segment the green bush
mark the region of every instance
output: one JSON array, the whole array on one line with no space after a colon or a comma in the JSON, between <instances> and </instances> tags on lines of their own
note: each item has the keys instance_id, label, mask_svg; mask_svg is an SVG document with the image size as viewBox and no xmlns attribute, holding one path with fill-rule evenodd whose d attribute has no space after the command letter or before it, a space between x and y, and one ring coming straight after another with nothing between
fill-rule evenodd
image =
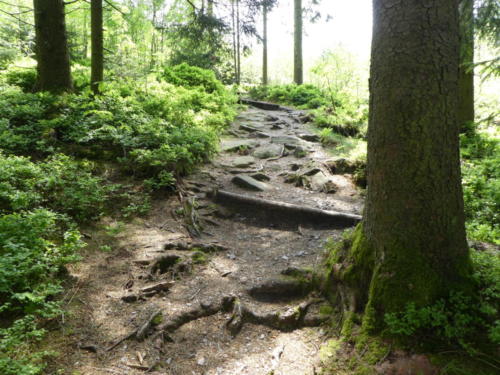
<instances>
[{"instance_id":1,"label":"green bush","mask_svg":"<svg viewBox=\"0 0 500 375\"><path fill-rule=\"evenodd\" d=\"M249 95L254 98L260 100L267 100L287 105L295 106L299 108L310 109L318 108L328 104L328 99L324 93L318 88L309 84L300 85L290 84L288 85L258 86L254 87L249 90Z\"/></svg>"},{"instance_id":2,"label":"green bush","mask_svg":"<svg viewBox=\"0 0 500 375\"><path fill-rule=\"evenodd\" d=\"M184 63L170 67L166 67L161 75L161 79L176 86L182 86L188 88L201 88L208 93L219 92L225 91L221 81L218 81L213 71L189 65Z\"/></svg>"},{"instance_id":3,"label":"green bush","mask_svg":"<svg viewBox=\"0 0 500 375\"><path fill-rule=\"evenodd\" d=\"M83 246L78 230L70 229L61 234L58 214L44 209L0 216L0 318L13 320L11 325L6 328L0 328L0 374L38 374L43 367L39 360L44 353L32 352L30 345L41 338L45 332L37 326L40 320L54 317L60 312L58 303L49 299L61 291L61 287L57 277L64 265L76 259L75 253Z\"/></svg>"},{"instance_id":4,"label":"green bush","mask_svg":"<svg viewBox=\"0 0 500 375\"><path fill-rule=\"evenodd\" d=\"M18 88L11 86L4 86L0 88L0 148L7 152L16 152L27 153L42 149L47 149L52 141L51 130L47 123L46 118L50 118L56 109L56 99L53 95L46 93L24 93Z\"/></svg>"},{"instance_id":5,"label":"green bush","mask_svg":"<svg viewBox=\"0 0 500 375\"><path fill-rule=\"evenodd\" d=\"M27 157L7 156L0 155L0 169L2 173L0 177L0 214L31 210L35 208L45 207L57 212L65 214L78 221L92 220L103 212L105 203L113 192L117 189L117 185L106 185L102 179L92 175L93 167L91 163L82 161L78 162L65 155L54 155L44 162L34 163Z\"/></svg>"},{"instance_id":6,"label":"green bush","mask_svg":"<svg viewBox=\"0 0 500 375\"><path fill-rule=\"evenodd\" d=\"M55 97L45 93L27 94L13 87L3 87L4 94L0 100L0 146L7 152L44 156L59 152L69 153L81 157L119 161L126 172L154 177L165 169L174 175L186 172L215 153L217 145L217 135L235 116L235 96L220 86L220 91L204 92L201 85L194 88L179 87L163 82L158 82L149 86L147 91L137 86L127 86L124 91L122 85L111 84L106 87L105 95L94 97L88 93ZM197 67L198 72L210 75Z\"/></svg>"},{"instance_id":7,"label":"green bush","mask_svg":"<svg viewBox=\"0 0 500 375\"><path fill-rule=\"evenodd\" d=\"M23 89L23 91L28 92L33 91L36 83L37 75L36 69L32 68L15 68L11 67L4 73L6 84L17 86Z\"/></svg>"},{"instance_id":8,"label":"green bush","mask_svg":"<svg viewBox=\"0 0 500 375\"><path fill-rule=\"evenodd\" d=\"M486 132L476 132L461 135L462 170L465 210L469 238L477 240L500 244L500 168L500 142L498 138Z\"/></svg>"}]
</instances>

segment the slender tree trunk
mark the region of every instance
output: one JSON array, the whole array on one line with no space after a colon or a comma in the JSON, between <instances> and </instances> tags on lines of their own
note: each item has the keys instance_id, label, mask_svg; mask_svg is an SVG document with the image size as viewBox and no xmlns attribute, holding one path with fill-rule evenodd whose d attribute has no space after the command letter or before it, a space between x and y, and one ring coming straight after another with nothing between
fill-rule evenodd
<instances>
[{"instance_id":1,"label":"slender tree trunk","mask_svg":"<svg viewBox=\"0 0 500 375\"><path fill-rule=\"evenodd\" d=\"M267 6L264 2L263 7L263 64L262 81L263 85L267 85L268 83L268 42L267 17L268 11Z\"/></svg>"},{"instance_id":2,"label":"slender tree trunk","mask_svg":"<svg viewBox=\"0 0 500 375\"><path fill-rule=\"evenodd\" d=\"M82 39L83 47L82 54L84 59L86 59L88 54L88 18L86 9L84 9L83 16L83 26Z\"/></svg>"},{"instance_id":3,"label":"slender tree trunk","mask_svg":"<svg viewBox=\"0 0 500 375\"><path fill-rule=\"evenodd\" d=\"M474 0L459 0L460 38L460 55L459 78L459 93L458 124L463 133L471 129L470 124L474 122L474 71L473 67L474 57Z\"/></svg>"},{"instance_id":4,"label":"slender tree trunk","mask_svg":"<svg viewBox=\"0 0 500 375\"><path fill-rule=\"evenodd\" d=\"M91 0L91 87L94 94L99 94L99 83L103 81L104 56L103 51L103 23L102 0Z\"/></svg>"},{"instance_id":5,"label":"slender tree trunk","mask_svg":"<svg viewBox=\"0 0 500 375\"><path fill-rule=\"evenodd\" d=\"M239 85L241 82L241 43L240 39L241 35L240 24L240 6L239 8L240 3L238 2L241 0L236 0L236 29L237 35L236 33L237 38L236 43L237 41L237 84Z\"/></svg>"},{"instance_id":6,"label":"slender tree trunk","mask_svg":"<svg viewBox=\"0 0 500 375\"><path fill-rule=\"evenodd\" d=\"M73 90L72 84L69 53L67 39L64 8L63 0L34 0L34 6L36 41L37 71L38 75L36 89L42 91L50 91L56 93Z\"/></svg>"},{"instance_id":7,"label":"slender tree trunk","mask_svg":"<svg viewBox=\"0 0 500 375\"><path fill-rule=\"evenodd\" d=\"M381 329L384 324L384 313L403 311L409 302L419 307L431 304L439 298L448 296L451 290L468 290L470 265L465 233L463 202L461 186L457 116L459 45L457 0L430 0L426 1L402 0L396 3L391 0L374 0L374 19L371 64L367 178L368 186L363 222L356 229L351 246L332 255L332 281L337 283L346 310L352 312L364 312L363 325L367 331Z\"/></svg>"},{"instance_id":8,"label":"slender tree trunk","mask_svg":"<svg viewBox=\"0 0 500 375\"><path fill-rule=\"evenodd\" d=\"M303 83L303 54L302 49L303 27L302 2L302 0L294 0L294 82L299 85Z\"/></svg>"},{"instance_id":9,"label":"slender tree trunk","mask_svg":"<svg viewBox=\"0 0 500 375\"><path fill-rule=\"evenodd\" d=\"M208 0L207 5L207 14L209 17L213 17L214 15L214 1L212 0Z\"/></svg>"},{"instance_id":10,"label":"slender tree trunk","mask_svg":"<svg viewBox=\"0 0 500 375\"><path fill-rule=\"evenodd\" d=\"M155 66L155 55L157 47L156 44L156 15L157 11L155 2L153 0L153 15L152 22L153 28L151 37L150 54L150 62L149 66L150 70L153 70Z\"/></svg>"},{"instance_id":11,"label":"slender tree trunk","mask_svg":"<svg viewBox=\"0 0 500 375\"><path fill-rule=\"evenodd\" d=\"M237 53L236 32L236 19L235 4L235 0L231 0L231 6L232 26L232 30L233 52L233 59L234 73L234 77L235 83L238 83L238 68Z\"/></svg>"}]
</instances>

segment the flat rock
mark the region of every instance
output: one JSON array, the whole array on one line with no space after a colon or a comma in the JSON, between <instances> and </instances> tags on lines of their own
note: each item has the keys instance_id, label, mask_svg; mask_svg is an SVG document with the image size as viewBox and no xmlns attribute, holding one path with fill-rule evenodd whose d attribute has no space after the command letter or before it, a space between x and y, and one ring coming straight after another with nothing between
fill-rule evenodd
<instances>
[{"instance_id":1,"label":"flat rock","mask_svg":"<svg viewBox=\"0 0 500 375\"><path fill-rule=\"evenodd\" d=\"M258 131L260 132L256 132L255 135L256 137L261 138L268 138L272 137L268 134L263 132Z\"/></svg>"},{"instance_id":2,"label":"flat rock","mask_svg":"<svg viewBox=\"0 0 500 375\"><path fill-rule=\"evenodd\" d=\"M302 134L298 134L298 137L306 141L313 142L320 142L320 138L318 135L314 134L300 133Z\"/></svg>"},{"instance_id":3,"label":"flat rock","mask_svg":"<svg viewBox=\"0 0 500 375\"><path fill-rule=\"evenodd\" d=\"M270 181L271 179L270 177L263 173L256 173L251 176L251 177L259 181Z\"/></svg>"},{"instance_id":4,"label":"flat rock","mask_svg":"<svg viewBox=\"0 0 500 375\"><path fill-rule=\"evenodd\" d=\"M339 189L323 172L319 172L311 176L309 181L310 189L315 191L322 192L329 194L334 193Z\"/></svg>"},{"instance_id":5,"label":"flat rock","mask_svg":"<svg viewBox=\"0 0 500 375\"><path fill-rule=\"evenodd\" d=\"M255 157L261 159L265 159L277 157L281 156L284 150L284 146L280 144L267 144L269 145L264 145L259 147L254 150L253 155Z\"/></svg>"},{"instance_id":6,"label":"flat rock","mask_svg":"<svg viewBox=\"0 0 500 375\"><path fill-rule=\"evenodd\" d=\"M221 143L221 150L225 152L229 152L238 151L242 149L254 148L255 147L259 145L259 144L260 143L255 140L243 139L233 139L229 140L223 140Z\"/></svg>"},{"instance_id":7,"label":"flat rock","mask_svg":"<svg viewBox=\"0 0 500 375\"><path fill-rule=\"evenodd\" d=\"M271 138L271 142L277 144L282 144L289 148L295 148L301 145L301 141L299 138L292 136L277 136Z\"/></svg>"},{"instance_id":8,"label":"flat rock","mask_svg":"<svg viewBox=\"0 0 500 375\"><path fill-rule=\"evenodd\" d=\"M236 185L243 188L256 191L262 191L269 190L270 186L249 176L245 175L235 175L237 176L233 177L232 182Z\"/></svg>"},{"instance_id":9,"label":"flat rock","mask_svg":"<svg viewBox=\"0 0 500 375\"><path fill-rule=\"evenodd\" d=\"M361 161L351 161L344 158L339 158L325 161L325 165L329 168L332 173L337 174L343 174L348 173L348 174L356 172L356 170L364 167L365 163Z\"/></svg>"},{"instance_id":10,"label":"flat rock","mask_svg":"<svg viewBox=\"0 0 500 375\"><path fill-rule=\"evenodd\" d=\"M254 164L255 162L255 158L251 156L239 156L241 157L237 157L231 162L232 167L239 168L247 168Z\"/></svg>"}]
</instances>

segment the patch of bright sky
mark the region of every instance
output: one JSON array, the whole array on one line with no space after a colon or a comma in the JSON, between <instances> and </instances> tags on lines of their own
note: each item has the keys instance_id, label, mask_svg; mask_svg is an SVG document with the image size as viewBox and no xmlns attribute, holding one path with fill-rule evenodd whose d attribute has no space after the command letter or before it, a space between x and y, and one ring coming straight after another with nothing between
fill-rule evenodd
<instances>
[{"instance_id":1,"label":"patch of bright sky","mask_svg":"<svg viewBox=\"0 0 500 375\"><path fill-rule=\"evenodd\" d=\"M357 56L360 61L365 62L369 61L372 29L372 0L323 0L316 7L323 16L319 22L311 23L306 19L304 23L303 55L306 78L308 70L321 55L325 51L332 49L340 45ZM268 16L269 54L269 70L271 80L284 82L289 81L292 75L293 61L293 0L280 0L279 5ZM245 70L252 75L259 75L262 58L261 45L254 45L254 53L246 60L247 66ZM326 14L332 17L329 21L325 22Z\"/></svg>"}]
</instances>

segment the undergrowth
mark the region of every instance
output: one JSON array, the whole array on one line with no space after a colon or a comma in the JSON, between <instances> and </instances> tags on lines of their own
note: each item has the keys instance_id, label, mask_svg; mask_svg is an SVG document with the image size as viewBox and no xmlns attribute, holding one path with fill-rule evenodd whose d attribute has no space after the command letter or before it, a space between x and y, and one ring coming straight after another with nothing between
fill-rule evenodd
<instances>
[{"instance_id":1,"label":"undergrowth","mask_svg":"<svg viewBox=\"0 0 500 375\"><path fill-rule=\"evenodd\" d=\"M321 128L330 129L344 136L364 136L366 132L366 127L368 116L368 107L365 100L359 99L338 90L321 89L318 87L310 84L300 85L291 84L289 85L282 85L262 86L254 87L249 90L249 95L253 98L259 100L265 100L295 107L301 109L306 109L311 110L312 120L315 125Z\"/></svg>"},{"instance_id":2,"label":"undergrowth","mask_svg":"<svg viewBox=\"0 0 500 375\"><path fill-rule=\"evenodd\" d=\"M34 344L43 337L46 324L60 313L59 296L65 265L78 259L78 250L85 246L78 229L82 223L90 224L104 215L128 217L145 212L149 206L149 194L156 190L173 187L178 176L188 173L216 152L219 133L235 116L235 96L220 83L212 72L183 65L169 68L146 82L114 82L103 85L101 96L91 95L83 79L76 93L57 96L46 93L31 93L35 75L33 70L7 70L0 75L0 207L0 373L7 375L28 375L40 373L44 366L43 357L50 353L34 351Z\"/></svg>"}]
</instances>

